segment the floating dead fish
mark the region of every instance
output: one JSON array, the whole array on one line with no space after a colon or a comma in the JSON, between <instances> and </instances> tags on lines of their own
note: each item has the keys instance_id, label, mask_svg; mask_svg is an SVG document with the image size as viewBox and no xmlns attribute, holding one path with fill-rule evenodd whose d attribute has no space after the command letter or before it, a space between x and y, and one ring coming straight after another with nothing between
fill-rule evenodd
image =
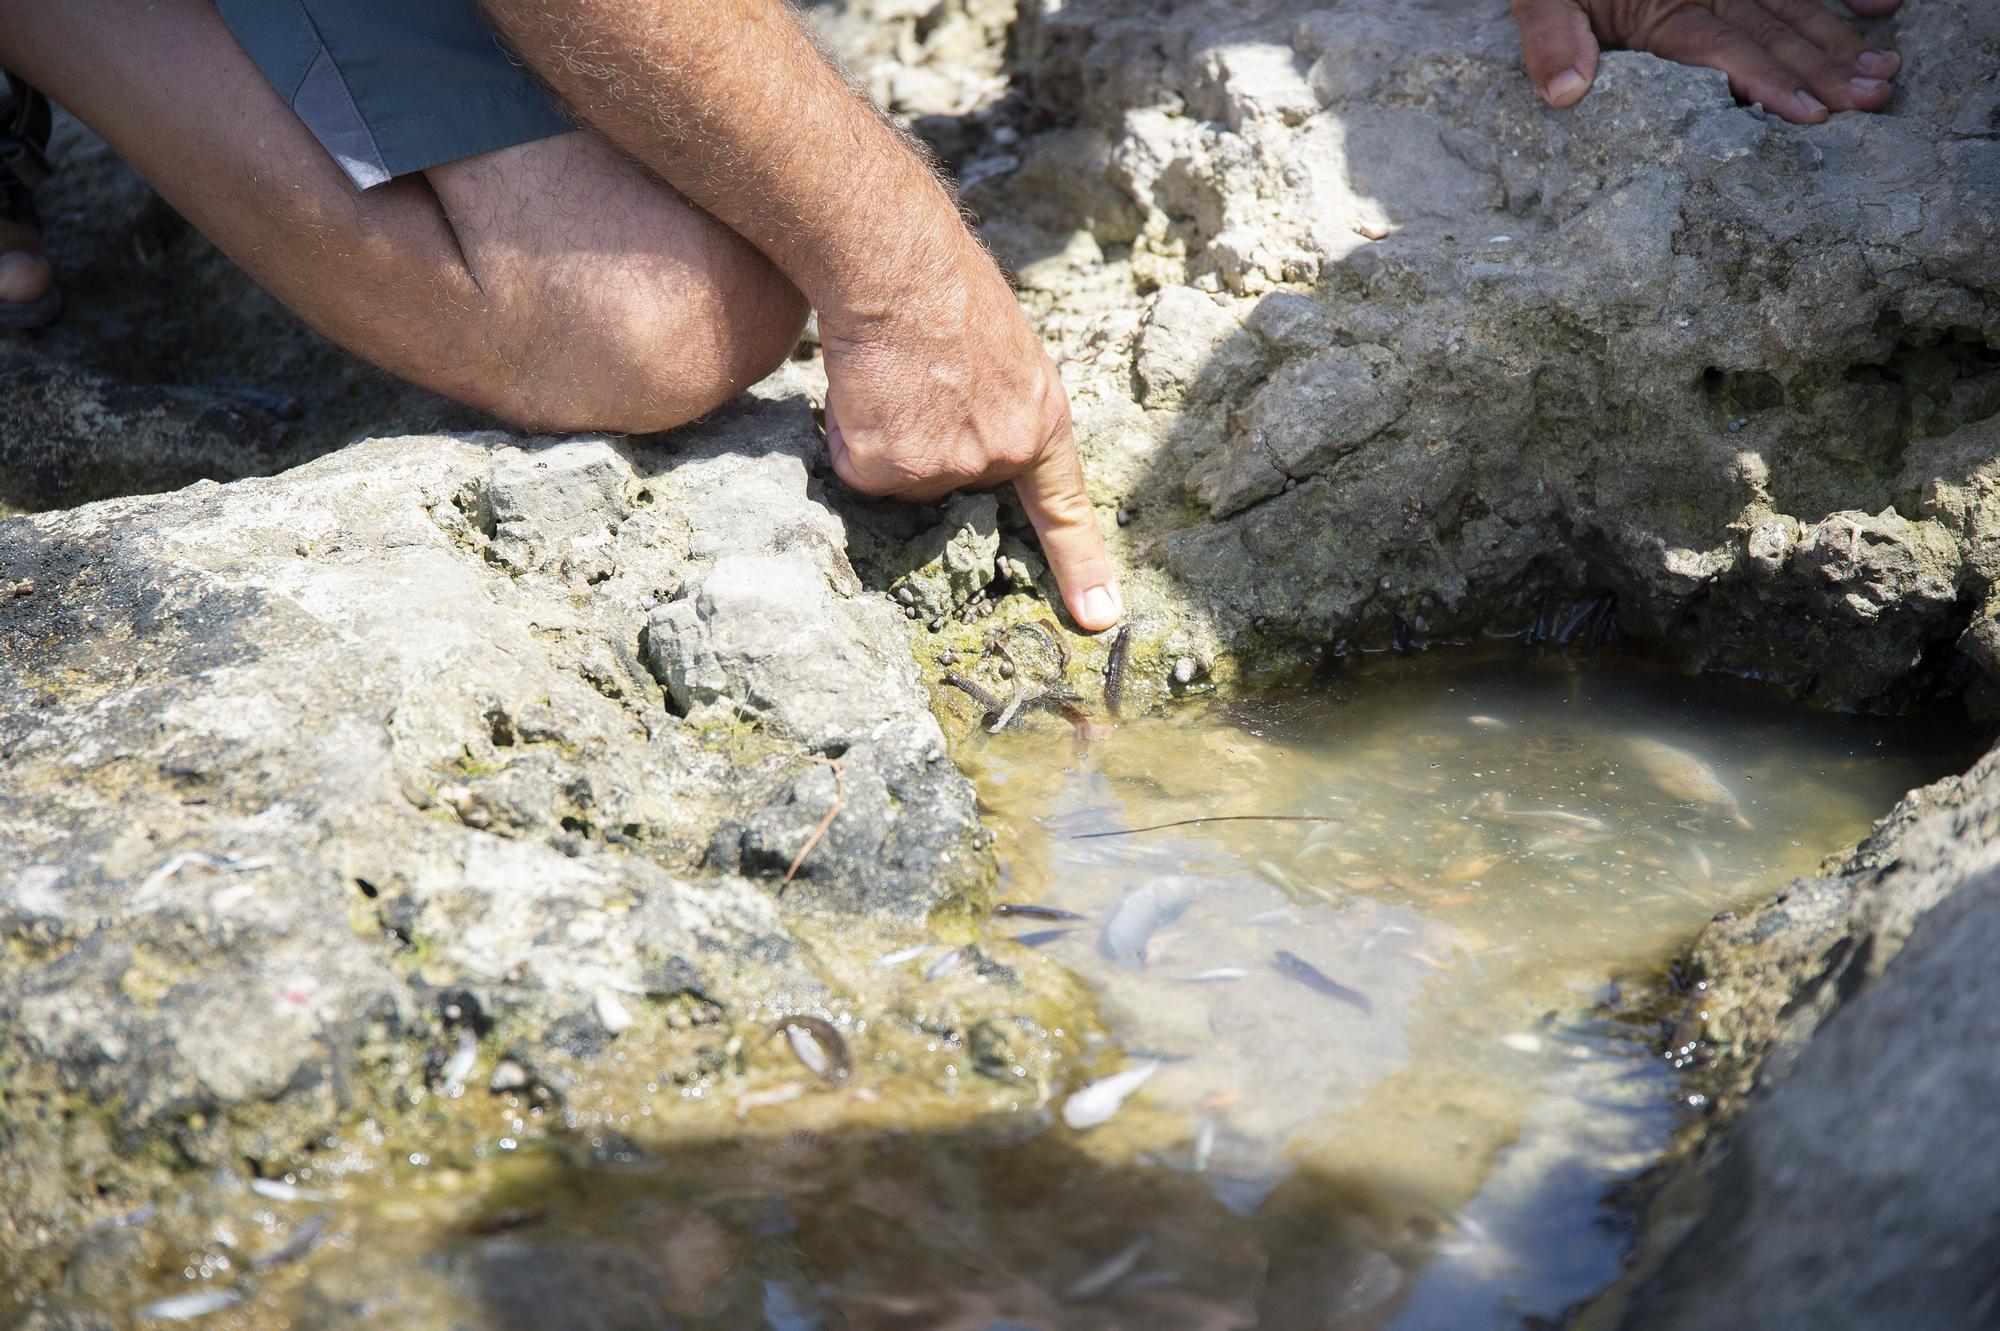
<instances>
[{"instance_id":1,"label":"floating dead fish","mask_svg":"<svg viewBox=\"0 0 2000 1331\"><path fill-rule=\"evenodd\" d=\"M252 1192L270 1199L288 1202L311 1201L327 1201L332 1199L332 1194L321 1190L305 1188L282 1180L254 1178L249 1181L249 1187Z\"/></svg>"},{"instance_id":2,"label":"floating dead fish","mask_svg":"<svg viewBox=\"0 0 2000 1331\"><path fill-rule=\"evenodd\" d=\"M1147 945L1156 932L1179 917L1202 892L1203 884L1200 879L1180 876L1165 876L1151 880L1127 895L1107 921L1100 935L1099 946L1104 955L1127 965L1144 965Z\"/></svg>"},{"instance_id":3,"label":"floating dead fish","mask_svg":"<svg viewBox=\"0 0 2000 1331\"><path fill-rule=\"evenodd\" d=\"M1087 918L1082 914L1075 912L1033 903L1000 903L994 907L993 914L997 916L1012 916L1052 921L1079 921Z\"/></svg>"},{"instance_id":4,"label":"floating dead fish","mask_svg":"<svg viewBox=\"0 0 2000 1331\"><path fill-rule=\"evenodd\" d=\"M1071 1283L1064 1291L1064 1297L1071 1301L1085 1301L1109 1292L1130 1274L1152 1243L1151 1235L1142 1235L1112 1257Z\"/></svg>"},{"instance_id":5,"label":"floating dead fish","mask_svg":"<svg viewBox=\"0 0 2000 1331\"><path fill-rule=\"evenodd\" d=\"M207 1316L243 1302L242 1296L233 1289L211 1289L171 1296L145 1305L137 1310L137 1316L144 1319L185 1321Z\"/></svg>"},{"instance_id":6,"label":"floating dead fish","mask_svg":"<svg viewBox=\"0 0 2000 1331\"><path fill-rule=\"evenodd\" d=\"M1055 928L1051 929L1036 931L1014 936L1010 941L1032 948L1039 948L1066 936L1080 932L1077 928Z\"/></svg>"},{"instance_id":7,"label":"floating dead fish","mask_svg":"<svg viewBox=\"0 0 2000 1331\"><path fill-rule=\"evenodd\" d=\"M257 1270L268 1270L295 1262L308 1255L318 1244L331 1219L330 1213L320 1212L311 1216L299 1225L290 1239L269 1251L252 1259L252 1267Z\"/></svg>"},{"instance_id":8,"label":"floating dead fish","mask_svg":"<svg viewBox=\"0 0 2000 1331\"><path fill-rule=\"evenodd\" d=\"M1209 983L1239 980L1247 977L1250 972L1245 968L1229 966L1208 969L1187 976L1175 977L1182 983Z\"/></svg>"},{"instance_id":9,"label":"floating dead fish","mask_svg":"<svg viewBox=\"0 0 2000 1331\"><path fill-rule=\"evenodd\" d=\"M892 967L914 960L930 949L931 943L925 942L891 952L876 958L873 964L877 967Z\"/></svg>"},{"instance_id":10,"label":"floating dead fish","mask_svg":"<svg viewBox=\"0 0 2000 1331\"><path fill-rule=\"evenodd\" d=\"M1489 821L1531 824L1552 824L1589 832L1602 832L1610 830L1609 824L1596 817L1561 809L1514 809L1509 806L1504 796L1497 792L1490 792L1474 803L1469 812L1474 817Z\"/></svg>"},{"instance_id":11,"label":"floating dead fish","mask_svg":"<svg viewBox=\"0 0 2000 1331\"><path fill-rule=\"evenodd\" d=\"M1743 813L1737 798L1711 766L1687 751L1660 741L1643 737L1628 737L1627 743L1641 769L1656 786L1673 799L1714 809L1745 830L1752 830L1752 825Z\"/></svg>"},{"instance_id":12,"label":"floating dead fish","mask_svg":"<svg viewBox=\"0 0 2000 1331\"><path fill-rule=\"evenodd\" d=\"M735 1115L740 1122L753 1109L775 1106L797 1099L806 1092L806 1084L799 1081L793 1081L743 1093L735 1100Z\"/></svg>"},{"instance_id":13,"label":"floating dead fish","mask_svg":"<svg viewBox=\"0 0 2000 1331\"><path fill-rule=\"evenodd\" d=\"M793 1053L806 1068L829 1085L842 1085L848 1080L853 1067L845 1040L831 1023L814 1016L787 1016L774 1024L774 1033L784 1034Z\"/></svg>"},{"instance_id":14,"label":"floating dead fish","mask_svg":"<svg viewBox=\"0 0 2000 1331\"><path fill-rule=\"evenodd\" d=\"M1080 1131L1095 1127L1107 1121L1118 1113L1126 1099L1155 1075L1161 1066L1157 1060L1145 1060L1107 1077L1090 1082L1069 1097L1061 1112L1062 1121L1070 1128Z\"/></svg>"},{"instance_id":15,"label":"floating dead fish","mask_svg":"<svg viewBox=\"0 0 2000 1331\"><path fill-rule=\"evenodd\" d=\"M462 1027L458 1033L455 1051L441 1072L442 1093L447 1096L455 1096L463 1091L465 1083L476 1062L477 1048L476 1039L471 1029Z\"/></svg>"},{"instance_id":16,"label":"floating dead fish","mask_svg":"<svg viewBox=\"0 0 2000 1331\"><path fill-rule=\"evenodd\" d=\"M1282 973L1319 992L1354 1006L1365 1014L1372 1015L1373 1007L1372 1000L1358 991L1335 980L1313 965L1289 951L1280 949L1274 953L1274 966Z\"/></svg>"},{"instance_id":17,"label":"floating dead fish","mask_svg":"<svg viewBox=\"0 0 2000 1331\"><path fill-rule=\"evenodd\" d=\"M953 948L941 955L925 970L923 978L927 981L933 981L946 977L958 969L963 959L963 948Z\"/></svg>"}]
</instances>

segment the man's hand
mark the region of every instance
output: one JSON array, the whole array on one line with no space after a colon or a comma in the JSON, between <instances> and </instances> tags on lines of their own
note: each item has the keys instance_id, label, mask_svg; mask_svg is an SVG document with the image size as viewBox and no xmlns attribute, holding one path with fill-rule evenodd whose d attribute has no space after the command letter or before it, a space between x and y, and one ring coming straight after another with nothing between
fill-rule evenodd
<instances>
[{"instance_id":1,"label":"man's hand","mask_svg":"<svg viewBox=\"0 0 2000 1331\"><path fill-rule=\"evenodd\" d=\"M1833 110L1881 110L1892 96L1888 81L1898 69L1898 56L1875 47L1815 0L1511 0L1531 81L1548 105L1561 109L1578 103L1592 85L1600 47L1622 47L1724 72L1735 95L1796 123L1820 123ZM1847 0L1854 13L1873 17L1891 13L1901 0Z\"/></svg>"},{"instance_id":2,"label":"man's hand","mask_svg":"<svg viewBox=\"0 0 2000 1331\"><path fill-rule=\"evenodd\" d=\"M827 430L832 464L843 481L863 492L927 502L951 491L1013 481L1078 625L1093 632L1111 627L1122 615L1108 558L1075 449L1066 395L1054 365L1028 326L1007 284L986 254L965 235L939 273L897 302L892 313L850 320L822 310L821 335L828 377Z\"/></svg>"},{"instance_id":3,"label":"man's hand","mask_svg":"<svg viewBox=\"0 0 2000 1331\"><path fill-rule=\"evenodd\" d=\"M1071 437L1067 401L1060 380L1001 274L966 229L954 201L917 152L825 63L779 0L479 0L511 44L592 126L768 256L816 307L829 379L828 423L833 464L844 481L866 492L929 500L960 486L1014 481L1075 622L1089 632L1110 628L1123 613Z\"/></svg>"}]
</instances>

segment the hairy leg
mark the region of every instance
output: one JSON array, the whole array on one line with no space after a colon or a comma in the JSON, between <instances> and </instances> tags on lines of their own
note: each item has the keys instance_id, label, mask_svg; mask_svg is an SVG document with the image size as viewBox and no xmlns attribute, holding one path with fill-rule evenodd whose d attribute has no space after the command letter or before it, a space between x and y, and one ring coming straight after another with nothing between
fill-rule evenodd
<instances>
[{"instance_id":1,"label":"hairy leg","mask_svg":"<svg viewBox=\"0 0 2000 1331\"><path fill-rule=\"evenodd\" d=\"M362 192L355 189L257 70L207 0L161 0L139 7L111 0L0 0L0 65L18 71L98 132L195 225L253 277L319 331L392 372L530 428L636 430L664 429L709 411L775 366L793 345L806 311L802 296L757 250L589 132L571 133L448 164Z\"/></svg>"}]
</instances>

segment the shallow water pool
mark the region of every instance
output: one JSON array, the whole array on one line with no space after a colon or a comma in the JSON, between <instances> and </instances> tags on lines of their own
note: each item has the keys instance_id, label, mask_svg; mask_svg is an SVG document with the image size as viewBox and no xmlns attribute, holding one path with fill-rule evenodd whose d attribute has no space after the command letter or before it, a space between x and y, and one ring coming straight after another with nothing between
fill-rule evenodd
<instances>
[{"instance_id":1,"label":"shallow water pool","mask_svg":"<svg viewBox=\"0 0 2000 1331\"><path fill-rule=\"evenodd\" d=\"M1046 711L959 745L999 840L1004 902L1040 911L938 921L940 936L815 938L853 1076L817 1086L770 1028L783 1010L698 1013L680 1026L628 1033L559 1096L537 1099L504 1034L462 1046L461 1088L409 1085L395 1110L343 1129L273 1180L226 1168L191 1175L183 1191L96 1226L31 1288L81 1315L166 1312L204 1326L729 1328L1126 1329L1518 1328L1555 1315L1613 1279L1630 1235L1617 1190L1658 1158L1693 1091L1662 1044L1666 966L1707 919L1754 902L1853 842L1904 792L1977 756L1970 734L1789 708L1764 691L1617 662L1430 655L1238 701L1185 697L1164 714L1092 725L1089 741ZM1088 1077L1117 1081L1082 1088L1058 1074L1080 1041Z\"/></svg>"},{"instance_id":2,"label":"shallow water pool","mask_svg":"<svg viewBox=\"0 0 2000 1331\"><path fill-rule=\"evenodd\" d=\"M1524 1315L1552 1315L1611 1280L1628 1238L1606 1196L1662 1151L1684 1091L1653 1012L1666 964L1715 913L1748 905L1858 838L1902 793L1969 760L1961 736L1778 705L1766 691L1626 664L1530 663L1517 658L1387 662L1360 675L1251 702L1201 703L1102 730L1085 754L1051 731L1001 735L982 747L973 767L1001 841L1008 897L1077 912L1083 921L1014 930L1090 981L1127 1059L1159 1065L1130 1102L1155 1140L1170 1115L1185 1143L1160 1154L1162 1166L1198 1172L1224 1207L1253 1215L1302 1180L1349 1200L1339 1226L1357 1272L1340 1295L1309 1279L1305 1303L1338 1301L1337 1325L1517 1327ZM1263 1305L1282 1325L1320 1325L1318 1311Z\"/></svg>"}]
</instances>

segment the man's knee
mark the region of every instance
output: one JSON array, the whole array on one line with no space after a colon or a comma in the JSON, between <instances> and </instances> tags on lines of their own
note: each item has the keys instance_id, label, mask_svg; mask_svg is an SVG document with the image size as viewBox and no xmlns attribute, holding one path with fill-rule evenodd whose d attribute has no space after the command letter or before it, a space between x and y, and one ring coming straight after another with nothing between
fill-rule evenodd
<instances>
[{"instance_id":1,"label":"man's knee","mask_svg":"<svg viewBox=\"0 0 2000 1331\"><path fill-rule=\"evenodd\" d=\"M808 309L802 296L774 270L761 289L704 318L687 312L664 320L641 293L613 296L574 317L544 319L532 338L467 394L474 404L521 429L557 433L584 432L649 433L674 428L712 412L779 367L796 347Z\"/></svg>"}]
</instances>

